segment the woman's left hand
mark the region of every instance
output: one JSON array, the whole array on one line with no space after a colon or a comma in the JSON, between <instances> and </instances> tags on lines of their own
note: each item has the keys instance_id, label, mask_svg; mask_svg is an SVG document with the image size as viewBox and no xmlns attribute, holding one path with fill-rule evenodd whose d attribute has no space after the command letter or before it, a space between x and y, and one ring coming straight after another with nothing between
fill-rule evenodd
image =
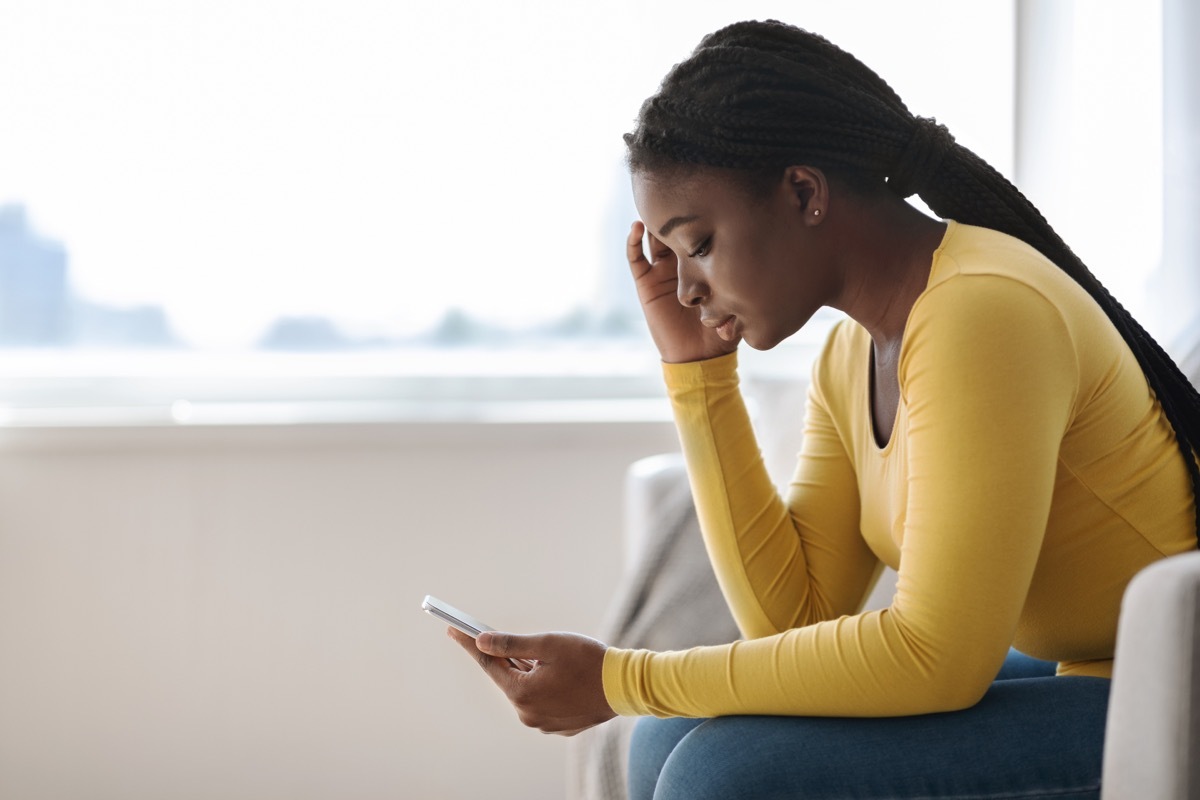
<instances>
[{"instance_id":1,"label":"woman's left hand","mask_svg":"<svg viewBox=\"0 0 1200 800\"><path fill-rule=\"evenodd\" d=\"M565 633L548 633L525 635L494 632L482 633L477 641L451 627L447 633L473 656L514 706L521 722L544 732L571 736L616 716L603 694L602 667L606 646L600 642L581 635ZM513 664L509 659L533 661L534 665L527 669Z\"/></svg>"}]
</instances>

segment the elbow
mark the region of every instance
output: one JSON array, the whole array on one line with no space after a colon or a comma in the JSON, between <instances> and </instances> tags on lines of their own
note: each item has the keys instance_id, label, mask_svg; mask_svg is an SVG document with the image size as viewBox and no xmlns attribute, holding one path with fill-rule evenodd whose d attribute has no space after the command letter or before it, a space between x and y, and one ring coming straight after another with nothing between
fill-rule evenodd
<instances>
[{"instance_id":1,"label":"elbow","mask_svg":"<svg viewBox=\"0 0 1200 800\"><path fill-rule=\"evenodd\" d=\"M945 630L938 626L919 626L905 625L905 616L894 612L886 615L893 626L889 649L899 673L904 675L903 685L895 687L908 696L907 713L917 715L960 711L974 707L985 697L1008 655L1009 645L1002 637L983 637L976 631L960 629Z\"/></svg>"},{"instance_id":2,"label":"elbow","mask_svg":"<svg viewBox=\"0 0 1200 800\"><path fill-rule=\"evenodd\" d=\"M958 685L946 683L940 683L922 686L909 693L907 702L901 706L893 708L890 715L903 716L916 716L954 712L968 709L980 702L986 693L987 687L980 687L973 685Z\"/></svg>"},{"instance_id":3,"label":"elbow","mask_svg":"<svg viewBox=\"0 0 1200 800\"><path fill-rule=\"evenodd\" d=\"M918 679L921 685L920 690L913 692L914 704L920 706L911 713L919 714L942 713L965 710L978 704L987 693L999 669L988 663L966 663L961 659L947 659L943 663L936 665Z\"/></svg>"},{"instance_id":4,"label":"elbow","mask_svg":"<svg viewBox=\"0 0 1200 800\"><path fill-rule=\"evenodd\" d=\"M943 713L966 710L976 705L982 700L990 686L990 681L982 683L957 680L949 684L936 687L928 695L926 699L926 706L921 713Z\"/></svg>"}]
</instances>

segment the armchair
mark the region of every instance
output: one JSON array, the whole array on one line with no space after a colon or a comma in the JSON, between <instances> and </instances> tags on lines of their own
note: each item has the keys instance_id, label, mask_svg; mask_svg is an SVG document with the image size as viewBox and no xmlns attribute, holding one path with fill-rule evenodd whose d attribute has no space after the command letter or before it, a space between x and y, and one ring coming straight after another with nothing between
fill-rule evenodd
<instances>
[{"instance_id":1,"label":"armchair","mask_svg":"<svg viewBox=\"0 0 1200 800\"><path fill-rule=\"evenodd\" d=\"M1122 605L1104 756L1102 800L1200 800L1200 551L1162 560L1140 573L1128 588ZM625 576L615 596L602 638L617 646L671 649L731 641L739 636L704 553L681 455L660 455L636 462L628 471L626 482ZM571 740L567 765L570 798L624 798L628 743L633 720L619 718ZM866 607L886 605L895 589L893 572L881 578Z\"/></svg>"}]
</instances>

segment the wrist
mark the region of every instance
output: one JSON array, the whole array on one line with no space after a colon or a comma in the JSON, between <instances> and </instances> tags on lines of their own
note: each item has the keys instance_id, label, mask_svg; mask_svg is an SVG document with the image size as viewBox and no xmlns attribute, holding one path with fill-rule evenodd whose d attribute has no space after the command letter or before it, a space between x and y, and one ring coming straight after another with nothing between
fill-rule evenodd
<instances>
[{"instance_id":1,"label":"wrist","mask_svg":"<svg viewBox=\"0 0 1200 800\"><path fill-rule=\"evenodd\" d=\"M699 354L692 356L669 356L665 354L661 354L661 359L663 364L672 365L695 364L704 362L713 361L735 354L736 350L727 352Z\"/></svg>"}]
</instances>

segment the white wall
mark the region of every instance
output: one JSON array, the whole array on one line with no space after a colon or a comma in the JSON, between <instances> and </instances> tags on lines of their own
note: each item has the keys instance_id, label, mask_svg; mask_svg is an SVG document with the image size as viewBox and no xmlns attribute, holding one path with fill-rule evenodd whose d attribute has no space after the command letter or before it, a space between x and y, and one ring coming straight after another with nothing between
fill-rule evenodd
<instances>
[{"instance_id":1,"label":"white wall","mask_svg":"<svg viewBox=\"0 0 1200 800\"><path fill-rule=\"evenodd\" d=\"M204 798L553 798L562 796L564 742L520 727L501 695L418 607L423 593L435 593L501 627L595 631L620 568L621 480L630 461L678 446L670 423L481 424L0 430L0 798L147 798Z\"/></svg>"}]
</instances>

